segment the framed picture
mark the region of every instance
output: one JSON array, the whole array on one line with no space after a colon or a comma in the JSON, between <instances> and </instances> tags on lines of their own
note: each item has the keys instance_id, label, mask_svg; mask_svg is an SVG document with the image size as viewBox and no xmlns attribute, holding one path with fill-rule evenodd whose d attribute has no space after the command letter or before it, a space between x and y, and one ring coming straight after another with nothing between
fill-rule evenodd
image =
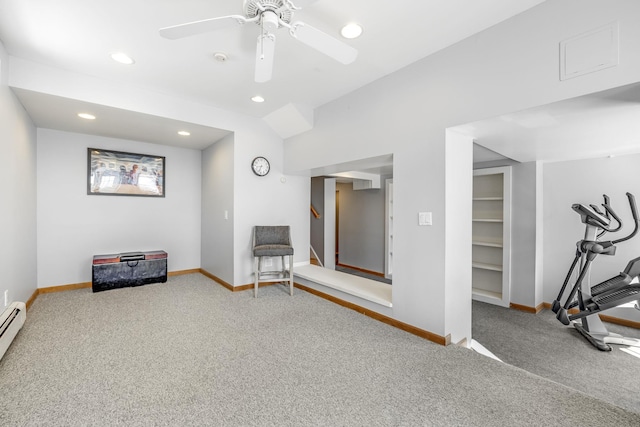
<instances>
[{"instance_id":1,"label":"framed picture","mask_svg":"<svg viewBox=\"0 0 640 427\"><path fill-rule=\"evenodd\" d=\"M114 195L160 197L165 197L165 157L93 148L88 148L87 195Z\"/></svg>"}]
</instances>

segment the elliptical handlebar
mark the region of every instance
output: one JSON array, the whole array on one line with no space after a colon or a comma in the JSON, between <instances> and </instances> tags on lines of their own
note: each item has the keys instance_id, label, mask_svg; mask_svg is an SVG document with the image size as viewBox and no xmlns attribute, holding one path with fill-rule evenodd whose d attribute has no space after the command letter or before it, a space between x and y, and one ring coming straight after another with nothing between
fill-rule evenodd
<instances>
[{"instance_id":1,"label":"elliptical handlebar","mask_svg":"<svg viewBox=\"0 0 640 427\"><path fill-rule=\"evenodd\" d=\"M619 217L611 207L609 203L609 198L605 193L604 198L604 202L601 206L604 208L604 212L600 210L598 206L592 204L588 205L580 204L573 204L572 209L581 216L582 222L588 225L596 227L601 230L598 235L598 238L607 233L611 233L619 231L622 227L622 222ZM612 218L616 223L615 227L611 226L612 222Z\"/></svg>"},{"instance_id":2,"label":"elliptical handlebar","mask_svg":"<svg viewBox=\"0 0 640 427\"><path fill-rule=\"evenodd\" d=\"M613 228L608 228L604 230L607 232L615 232L619 231L622 227L622 221L612 208L611 208L609 203L610 199L606 194L603 195L604 201L604 202L603 206L605 210L606 214L605 214L608 219L610 215L617 223L617 227Z\"/></svg>"},{"instance_id":3,"label":"elliptical handlebar","mask_svg":"<svg viewBox=\"0 0 640 427\"><path fill-rule=\"evenodd\" d=\"M640 220L638 217L638 212L636 203L634 195L628 192L626 194L628 199L632 215L634 222L634 229L631 234L622 238L618 239L612 241L613 245L630 239L635 236L638 232L640 227ZM619 220L616 218L617 222Z\"/></svg>"},{"instance_id":4,"label":"elliptical handlebar","mask_svg":"<svg viewBox=\"0 0 640 427\"><path fill-rule=\"evenodd\" d=\"M610 199L608 195L604 194L603 195L604 202L603 207L605 207L605 212L604 214L608 219L609 217L609 212L606 208L608 206L610 206Z\"/></svg>"}]
</instances>

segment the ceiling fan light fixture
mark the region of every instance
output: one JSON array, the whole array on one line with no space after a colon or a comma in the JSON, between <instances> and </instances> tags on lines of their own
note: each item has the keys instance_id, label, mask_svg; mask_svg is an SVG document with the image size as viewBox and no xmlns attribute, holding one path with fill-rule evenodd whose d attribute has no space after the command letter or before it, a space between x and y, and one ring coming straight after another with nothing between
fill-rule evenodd
<instances>
[{"instance_id":1,"label":"ceiling fan light fixture","mask_svg":"<svg viewBox=\"0 0 640 427\"><path fill-rule=\"evenodd\" d=\"M269 32L276 31L279 27L279 16L273 11L268 10L263 12L261 16L261 26L265 32Z\"/></svg>"},{"instance_id":2,"label":"ceiling fan light fixture","mask_svg":"<svg viewBox=\"0 0 640 427\"><path fill-rule=\"evenodd\" d=\"M341 34L343 38L349 39L353 39L358 37L362 34L363 30L362 26L356 23L350 23L346 25L341 29Z\"/></svg>"},{"instance_id":3,"label":"ceiling fan light fixture","mask_svg":"<svg viewBox=\"0 0 640 427\"><path fill-rule=\"evenodd\" d=\"M88 113L77 113L78 117L88 120L95 120L96 118L97 117L93 115Z\"/></svg>"},{"instance_id":4,"label":"ceiling fan light fixture","mask_svg":"<svg viewBox=\"0 0 640 427\"><path fill-rule=\"evenodd\" d=\"M261 103L265 101L265 100L262 96L258 95L256 95L252 97L251 100L256 103Z\"/></svg>"},{"instance_id":5,"label":"ceiling fan light fixture","mask_svg":"<svg viewBox=\"0 0 640 427\"><path fill-rule=\"evenodd\" d=\"M109 56L115 61L122 64L127 65L131 65L135 63L134 59L122 52L114 52Z\"/></svg>"}]
</instances>

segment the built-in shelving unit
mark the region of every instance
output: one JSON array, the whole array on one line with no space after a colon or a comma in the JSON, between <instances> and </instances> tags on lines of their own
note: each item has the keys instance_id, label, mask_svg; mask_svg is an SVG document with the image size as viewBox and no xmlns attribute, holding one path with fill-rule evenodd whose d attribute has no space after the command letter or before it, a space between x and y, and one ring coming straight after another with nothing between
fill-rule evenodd
<instances>
[{"instance_id":1,"label":"built-in shelving unit","mask_svg":"<svg viewBox=\"0 0 640 427\"><path fill-rule=\"evenodd\" d=\"M511 212L511 167L506 167L483 169L474 171L473 197L472 278L473 299L508 307L510 302L510 234Z\"/></svg>"}]
</instances>

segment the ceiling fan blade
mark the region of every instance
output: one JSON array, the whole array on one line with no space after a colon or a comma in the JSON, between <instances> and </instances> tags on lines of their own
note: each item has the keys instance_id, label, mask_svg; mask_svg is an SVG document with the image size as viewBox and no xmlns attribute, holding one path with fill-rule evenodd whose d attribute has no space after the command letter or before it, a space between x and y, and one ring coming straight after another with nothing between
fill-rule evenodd
<instances>
[{"instance_id":1,"label":"ceiling fan blade","mask_svg":"<svg viewBox=\"0 0 640 427\"><path fill-rule=\"evenodd\" d=\"M329 35L307 24L300 22L291 24L290 34L299 41L344 64L349 64L355 61L358 54L356 49Z\"/></svg>"},{"instance_id":2,"label":"ceiling fan blade","mask_svg":"<svg viewBox=\"0 0 640 427\"><path fill-rule=\"evenodd\" d=\"M268 33L264 34L260 34L258 37L256 53L255 81L259 83L269 81L272 77L275 49L275 35Z\"/></svg>"},{"instance_id":3,"label":"ceiling fan blade","mask_svg":"<svg viewBox=\"0 0 640 427\"><path fill-rule=\"evenodd\" d=\"M231 15L227 16L207 19L168 27L163 28L159 30L161 36L170 39L177 39L217 30L229 28L251 21L240 15Z\"/></svg>"},{"instance_id":4,"label":"ceiling fan blade","mask_svg":"<svg viewBox=\"0 0 640 427\"><path fill-rule=\"evenodd\" d=\"M301 8L308 6L316 2L318 0L295 0L296 6L300 5Z\"/></svg>"}]
</instances>

